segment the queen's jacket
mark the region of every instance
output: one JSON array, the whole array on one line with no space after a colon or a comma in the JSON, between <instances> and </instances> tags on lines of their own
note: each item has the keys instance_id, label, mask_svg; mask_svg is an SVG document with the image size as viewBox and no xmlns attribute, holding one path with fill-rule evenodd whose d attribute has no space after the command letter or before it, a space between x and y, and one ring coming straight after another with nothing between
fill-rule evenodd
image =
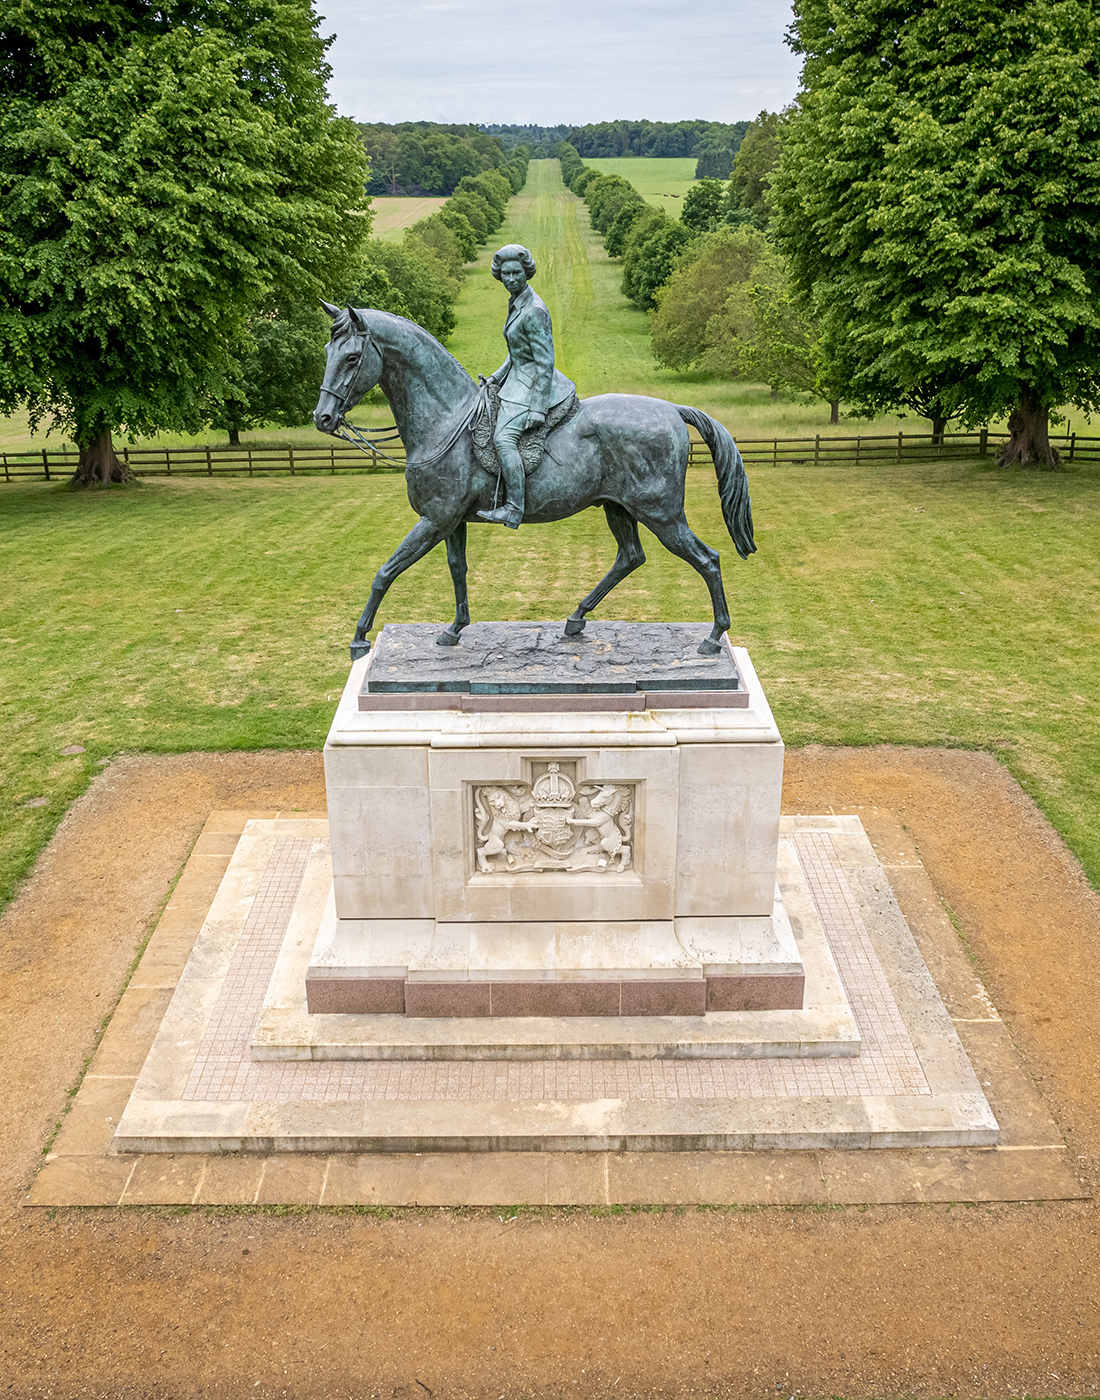
<instances>
[{"instance_id":1,"label":"queen's jacket","mask_svg":"<svg viewBox=\"0 0 1100 1400\"><path fill-rule=\"evenodd\" d=\"M545 414L575 391L574 384L554 368L554 349L550 313L540 297L528 285L511 304L503 333L510 354L490 379L498 384L501 401L515 408L522 407Z\"/></svg>"}]
</instances>

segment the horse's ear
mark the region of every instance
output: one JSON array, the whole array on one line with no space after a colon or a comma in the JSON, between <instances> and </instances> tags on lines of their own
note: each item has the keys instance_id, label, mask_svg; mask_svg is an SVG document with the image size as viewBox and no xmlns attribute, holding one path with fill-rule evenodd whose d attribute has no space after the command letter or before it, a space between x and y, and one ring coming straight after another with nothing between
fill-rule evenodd
<instances>
[{"instance_id":1,"label":"horse's ear","mask_svg":"<svg viewBox=\"0 0 1100 1400\"><path fill-rule=\"evenodd\" d=\"M325 301L321 299L321 304L332 320L334 320L341 314L341 308Z\"/></svg>"},{"instance_id":2,"label":"horse's ear","mask_svg":"<svg viewBox=\"0 0 1100 1400\"><path fill-rule=\"evenodd\" d=\"M360 333L367 333L369 328L365 316L354 308L349 307L348 312L350 323L353 329Z\"/></svg>"}]
</instances>

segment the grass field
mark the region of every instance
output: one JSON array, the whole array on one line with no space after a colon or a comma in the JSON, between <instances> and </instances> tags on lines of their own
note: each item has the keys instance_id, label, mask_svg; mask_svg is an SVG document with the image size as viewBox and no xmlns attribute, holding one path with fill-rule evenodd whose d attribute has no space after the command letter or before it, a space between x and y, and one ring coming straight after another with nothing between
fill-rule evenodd
<instances>
[{"instance_id":1,"label":"grass field","mask_svg":"<svg viewBox=\"0 0 1100 1400\"><path fill-rule=\"evenodd\" d=\"M684 195L695 181L696 158L661 158L625 157L586 159L585 164L605 174L617 174L630 182L648 202L665 209L672 217L678 217Z\"/></svg>"},{"instance_id":2,"label":"grass field","mask_svg":"<svg viewBox=\"0 0 1100 1400\"><path fill-rule=\"evenodd\" d=\"M371 206L373 217L372 233L376 237L398 241L409 226L436 213L447 202L445 197L404 198L400 197L374 197Z\"/></svg>"},{"instance_id":3,"label":"grass field","mask_svg":"<svg viewBox=\"0 0 1100 1400\"><path fill-rule=\"evenodd\" d=\"M7 892L100 760L118 752L319 746L347 668L346 645L376 568L413 522L398 475L349 479L149 482L135 491L73 494L53 484L10 486L0 494L0 735L0 890ZM1095 680L1100 637L1100 472L1001 474L986 466L932 465L868 470L758 469L752 478L760 551L748 564L737 560L722 529L715 483L708 469L689 473L689 513L700 534L723 549L735 640L749 645L788 743L866 744L879 741L987 747L1003 757L1100 881L1100 691ZM471 531L471 591L474 618L565 617L608 565L614 550L598 512L552 526ZM695 574L648 539L649 563L621 586L598 615L633 619L706 617L705 590ZM438 550L393 586L380 621L449 619L453 607L443 552ZM75 742L87 751L65 758L60 749Z\"/></svg>"}]
</instances>

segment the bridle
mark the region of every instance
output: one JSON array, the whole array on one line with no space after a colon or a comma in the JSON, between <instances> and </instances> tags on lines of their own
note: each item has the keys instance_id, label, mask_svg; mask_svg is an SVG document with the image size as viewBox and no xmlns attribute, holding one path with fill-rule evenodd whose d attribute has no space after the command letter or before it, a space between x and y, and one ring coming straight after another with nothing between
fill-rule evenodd
<instances>
[{"instance_id":1,"label":"bridle","mask_svg":"<svg viewBox=\"0 0 1100 1400\"><path fill-rule=\"evenodd\" d=\"M399 468L401 463L380 450L380 445L401 441L396 422L381 428L363 429L348 422L345 409L330 435L347 442L375 460L379 458ZM363 319L360 328L352 326L352 333L359 336L363 347L372 350L381 364L384 359L373 337L368 323ZM356 372L344 398L345 402L350 401L354 395Z\"/></svg>"},{"instance_id":2,"label":"bridle","mask_svg":"<svg viewBox=\"0 0 1100 1400\"><path fill-rule=\"evenodd\" d=\"M362 429L348 422L345 410L330 434L354 446L374 460L379 458L397 467L404 465L380 450L380 445L401 441L396 423L373 429ZM473 409L459 419L442 447L430 457L417 459L415 463L406 458L405 470L411 465L422 467L433 465L449 452L464 430L472 424L482 411L486 398L486 391L483 386L475 401ZM384 364L382 353L374 339L368 323L361 318L362 329L356 332L377 357ZM344 400L352 399L355 383L355 375Z\"/></svg>"}]
</instances>

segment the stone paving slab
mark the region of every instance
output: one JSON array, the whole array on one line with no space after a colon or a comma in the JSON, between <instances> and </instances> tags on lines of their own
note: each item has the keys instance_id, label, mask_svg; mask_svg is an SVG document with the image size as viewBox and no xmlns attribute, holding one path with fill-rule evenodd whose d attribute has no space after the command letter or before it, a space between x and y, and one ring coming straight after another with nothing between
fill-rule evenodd
<instances>
[{"instance_id":1,"label":"stone paving slab","mask_svg":"<svg viewBox=\"0 0 1100 1400\"><path fill-rule=\"evenodd\" d=\"M479 1039L497 1031L509 1057L534 1032L551 1042L531 1046L523 1064L502 1067L473 1053L456 1064L450 1038L470 1034L470 1023L355 1017L309 1018L301 1005L305 962L329 883L323 822L250 822L219 890L115 1138L116 1151L296 1150L390 1151L501 1150L636 1150L987 1145L996 1141L997 1126L896 906L889 901L873 912L892 927L880 936L881 956L892 959L937 1081L930 1085L833 842L849 850L853 881L861 872L887 886L856 818L826 818L790 827L781 841L780 882L811 983L806 1013L731 1013L613 1022L617 1042L602 1044L583 1018L474 1024ZM259 1063L253 1026L267 988L276 989L285 982L275 1007L311 1024L335 1024L340 1038L321 1058ZM805 1059L808 1032L795 1024L802 1015L814 1027L825 1010L833 1020L846 1014L866 1028L858 1057ZM361 1050L364 1032L408 1041L390 1047L387 1061L341 1062ZM771 1057L732 1064L714 1058L684 1063L701 1041L708 1056L730 1054L738 1026L742 1040L731 1051ZM554 1058L554 1041L576 1036L584 1059ZM432 1062L441 1047L453 1062Z\"/></svg>"},{"instance_id":2,"label":"stone paving slab","mask_svg":"<svg viewBox=\"0 0 1100 1400\"><path fill-rule=\"evenodd\" d=\"M1067 1168L1062 1147L1041 1148L879 1149L868 1151L602 1153L472 1152L355 1154L130 1155L96 1159L55 1157L34 1182L25 1204L42 1206L181 1205L443 1206L758 1205L901 1204L940 1202L1087 1199L1089 1194Z\"/></svg>"},{"instance_id":3,"label":"stone paving slab","mask_svg":"<svg viewBox=\"0 0 1100 1400\"><path fill-rule=\"evenodd\" d=\"M997 1142L998 1127L857 818L822 818L789 824L780 842L779 882L809 980L804 1012L714 1013L696 1017L499 1019L495 1022L352 1016L310 1017L303 1006L307 960L330 886L326 825L320 821L252 821L244 830L115 1135L116 1152L298 1151L394 1152L483 1151L634 1151L986 1146ZM303 1052L302 1036L323 1037Z\"/></svg>"},{"instance_id":4,"label":"stone paving slab","mask_svg":"<svg viewBox=\"0 0 1100 1400\"><path fill-rule=\"evenodd\" d=\"M387 1096L448 1096L447 1080L464 1076L463 1095L475 1098L496 1070L471 1068L477 1061L611 1061L852 1057L860 1055L860 1031L794 849L788 841L780 845L779 887L792 902L806 984L802 1010L709 1013L704 1016L423 1018L400 1015L309 1014L304 993L317 927L335 917L325 853L317 849L279 948L273 947L265 928L241 939L239 948L268 939L266 991L245 977L244 966L253 967L251 946L228 975L251 986L258 1013L250 1024L250 1061L316 1061L467 1062L468 1069L440 1069L419 1076L406 1072L396 1086L397 1071L332 1069L329 1074L344 1092L369 1093L371 1083L385 1084ZM558 1076L546 1068L511 1077L504 1092L510 1096L570 1097L564 1069ZM887 1078L875 1075L880 1060L871 1054L863 1059L861 1074L842 1081L820 1068L802 1075L810 1093L826 1077L830 1090L891 1088ZM277 1076L242 1059L221 1097L268 1096ZM729 1076L721 1092L783 1092L789 1077L774 1069L747 1071L739 1088ZM316 1096L325 1077L312 1070L279 1076L279 1094ZM865 986L852 967L849 986L871 999L887 995L884 981ZM589 1078L587 1093L605 1097L621 1091L626 1082L620 1073L599 1090ZM911 1075L920 1072L914 1056L907 1067ZM206 1064L205 1046L197 1063Z\"/></svg>"},{"instance_id":5,"label":"stone paving slab","mask_svg":"<svg viewBox=\"0 0 1100 1400\"><path fill-rule=\"evenodd\" d=\"M27 1205L204 1204L485 1204L605 1205L615 1203L803 1204L1088 1198L1067 1164L1065 1147L1017 1057L1006 1030L962 956L932 886L915 857L903 851L885 869L954 1013L955 1021L1001 1124L1001 1144L986 1148L702 1152L334 1154L188 1154L188 1169L175 1175L162 1169L176 1157L100 1153L91 1124L104 1108L102 1142L111 1129L110 1090L89 1074L26 1200ZM101 1047L123 1060L134 1058L135 1050L110 1047L113 1037L141 1038L143 1019L115 1017ZM248 818L273 819L276 813L214 812L205 830L240 834ZM179 976L187 959L175 934ZM147 1159L153 1166L140 1174L136 1168ZM203 920L195 915L192 938Z\"/></svg>"}]
</instances>

